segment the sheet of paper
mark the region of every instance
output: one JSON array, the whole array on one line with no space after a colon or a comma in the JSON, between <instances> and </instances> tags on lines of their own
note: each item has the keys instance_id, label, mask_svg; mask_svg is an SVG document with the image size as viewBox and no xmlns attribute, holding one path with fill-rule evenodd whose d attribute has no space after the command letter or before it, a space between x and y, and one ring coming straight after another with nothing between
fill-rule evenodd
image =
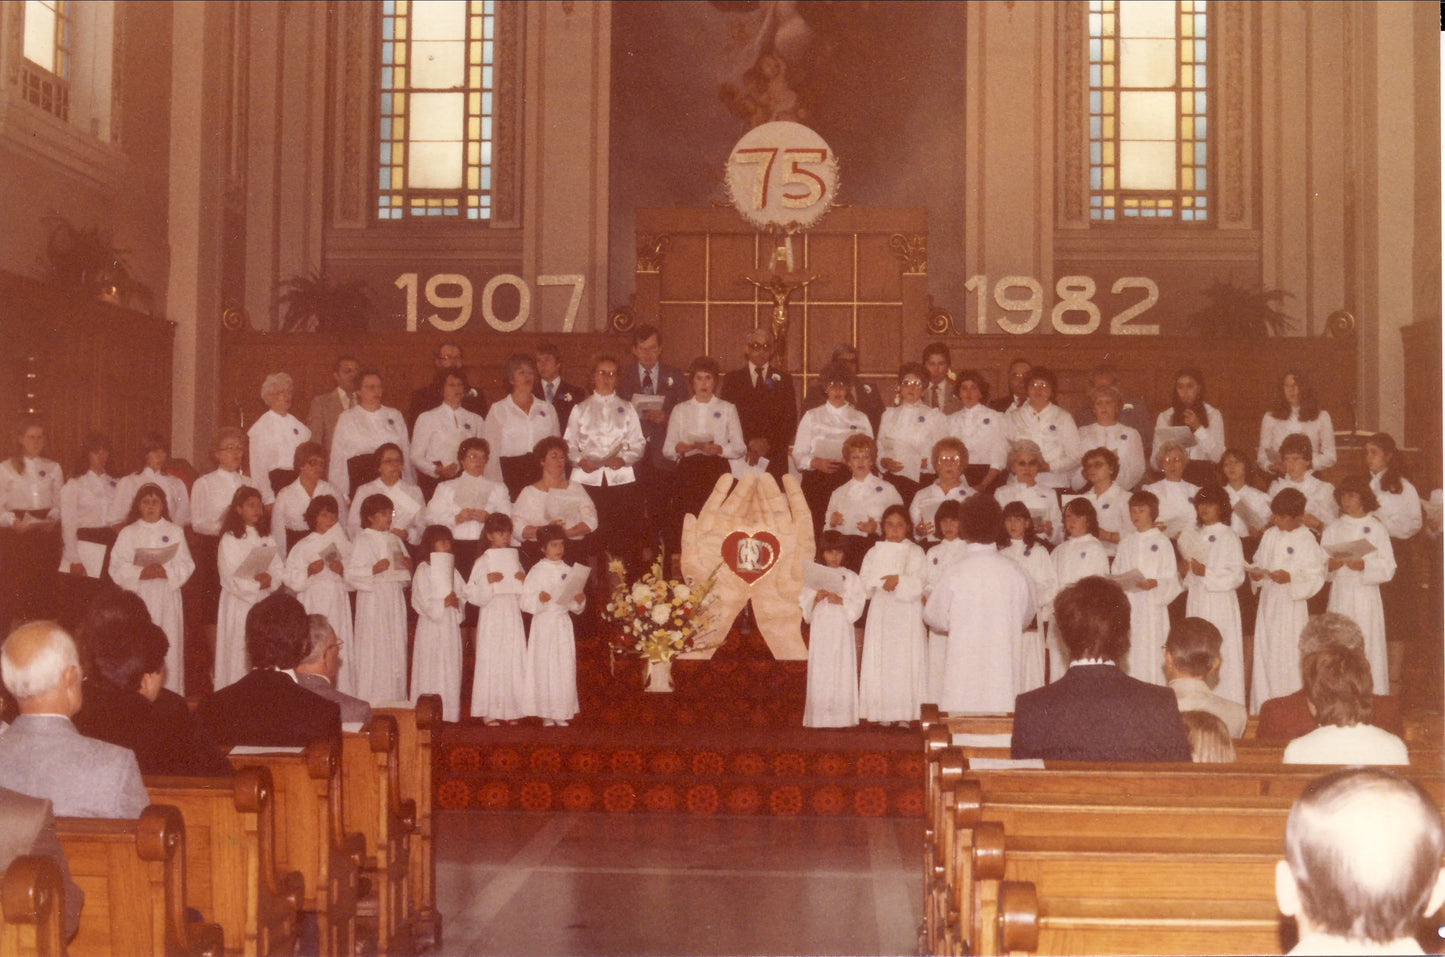
<instances>
[{"instance_id":1,"label":"sheet of paper","mask_svg":"<svg viewBox=\"0 0 1445 957\"><path fill-rule=\"evenodd\" d=\"M458 487L455 498L457 504L460 508L471 509L487 510L489 490L478 483L464 483Z\"/></svg>"},{"instance_id":2,"label":"sheet of paper","mask_svg":"<svg viewBox=\"0 0 1445 957\"><path fill-rule=\"evenodd\" d=\"M878 457L880 461L885 458L895 460L901 464L902 468L899 472L891 473L905 477L914 482L918 482L922 469L922 459L920 451L911 444L899 438L890 436L881 441Z\"/></svg>"},{"instance_id":3,"label":"sheet of paper","mask_svg":"<svg viewBox=\"0 0 1445 957\"><path fill-rule=\"evenodd\" d=\"M553 489L548 491L545 497L544 515L548 522L561 521L563 528L569 528L583 521L583 503L574 496L567 495L564 490Z\"/></svg>"},{"instance_id":4,"label":"sheet of paper","mask_svg":"<svg viewBox=\"0 0 1445 957\"><path fill-rule=\"evenodd\" d=\"M1045 766L1043 759L1013 759L974 757L968 759L969 769L974 770L991 770L1030 769L1043 770Z\"/></svg>"},{"instance_id":5,"label":"sheet of paper","mask_svg":"<svg viewBox=\"0 0 1445 957\"><path fill-rule=\"evenodd\" d=\"M1179 537L1177 545L1181 556L1185 561L1196 560L1205 563L1208 555L1208 544L1198 527L1191 525L1183 530Z\"/></svg>"},{"instance_id":6,"label":"sheet of paper","mask_svg":"<svg viewBox=\"0 0 1445 957\"><path fill-rule=\"evenodd\" d=\"M453 593L455 585L454 577L455 563L455 556L449 552L434 552L427 556L429 572L434 593L444 596Z\"/></svg>"},{"instance_id":7,"label":"sheet of paper","mask_svg":"<svg viewBox=\"0 0 1445 957\"><path fill-rule=\"evenodd\" d=\"M876 552L876 568L880 576L895 574L901 575L905 566L909 542L891 542L883 541L875 544L870 551Z\"/></svg>"},{"instance_id":8,"label":"sheet of paper","mask_svg":"<svg viewBox=\"0 0 1445 957\"><path fill-rule=\"evenodd\" d=\"M179 549L179 542L164 547L150 548L137 548L134 553L133 564L142 568L159 565L163 565L176 555Z\"/></svg>"},{"instance_id":9,"label":"sheet of paper","mask_svg":"<svg viewBox=\"0 0 1445 957\"><path fill-rule=\"evenodd\" d=\"M522 571L517 548L488 548L479 559L483 566L485 574L500 573L503 577L500 582L490 583L494 592L504 594L521 594L523 587L523 580L516 577Z\"/></svg>"},{"instance_id":10,"label":"sheet of paper","mask_svg":"<svg viewBox=\"0 0 1445 957\"><path fill-rule=\"evenodd\" d=\"M335 542L327 542L323 548L318 553L317 557L328 564L333 561L339 561L342 557L339 549Z\"/></svg>"},{"instance_id":11,"label":"sheet of paper","mask_svg":"<svg viewBox=\"0 0 1445 957\"><path fill-rule=\"evenodd\" d=\"M235 746L229 751L230 755L288 754L294 754L298 755L304 752L305 748L297 746L292 747L270 746Z\"/></svg>"},{"instance_id":12,"label":"sheet of paper","mask_svg":"<svg viewBox=\"0 0 1445 957\"><path fill-rule=\"evenodd\" d=\"M766 472L770 460L766 457L760 457L755 465L749 465L745 456L729 460L729 464L732 475L737 479L750 472Z\"/></svg>"},{"instance_id":13,"label":"sheet of paper","mask_svg":"<svg viewBox=\"0 0 1445 957\"><path fill-rule=\"evenodd\" d=\"M1260 515L1242 499L1232 506L1233 514L1238 515L1247 527L1265 529L1269 524L1269 517Z\"/></svg>"},{"instance_id":14,"label":"sheet of paper","mask_svg":"<svg viewBox=\"0 0 1445 957\"><path fill-rule=\"evenodd\" d=\"M1140 585L1148 579L1137 569L1131 569L1127 571L1109 576L1109 578L1117 584L1126 592L1140 591Z\"/></svg>"},{"instance_id":15,"label":"sheet of paper","mask_svg":"<svg viewBox=\"0 0 1445 957\"><path fill-rule=\"evenodd\" d=\"M1193 525L1196 521L1195 516L1181 515L1164 522L1162 529L1167 537L1173 540L1177 539L1185 530Z\"/></svg>"},{"instance_id":16,"label":"sheet of paper","mask_svg":"<svg viewBox=\"0 0 1445 957\"><path fill-rule=\"evenodd\" d=\"M812 561L804 569L804 586L820 591L828 591L841 596L846 580L842 570Z\"/></svg>"},{"instance_id":17,"label":"sheet of paper","mask_svg":"<svg viewBox=\"0 0 1445 957\"><path fill-rule=\"evenodd\" d=\"M268 540L262 544L255 547L237 567L234 574L236 578L243 579L254 578L257 574L266 573L278 553L274 543Z\"/></svg>"},{"instance_id":18,"label":"sheet of paper","mask_svg":"<svg viewBox=\"0 0 1445 957\"><path fill-rule=\"evenodd\" d=\"M813 442L812 457L841 462L843 458L842 450L844 439L840 437L816 437Z\"/></svg>"},{"instance_id":19,"label":"sheet of paper","mask_svg":"<svg viewBox=\"0 0 1445 957\"><path fill-rule=\"evenodd\" d=\"M100 578L103 570L106 547L98 543L81 540L77 542L77 554L80 564L84 566L86 576L92 578ZM69 573L70 565L62 559L59 569L60 573Z\"/></svg>"},{"instance_id":20,"label":"sheet of paper","mask_svg":"<svg viewBox=\"0 0 1445 957\"><path fill-rule=\"evenodd\" d=\"M1011 747L1011 733L998 733L994 734L978 733L954 733L951 738L953 746L964 747L984 748L995 747Z\"/></svg>"},{"instance_id":21,"label":"sheet of paper","mask_svg":"<svg viewBox=\"0 0 1445 957\"><path fill-rule=\"evenodd\" d=\"M650 395L639 393L634 395L631 401L640 416L649 411L662 411L665 406L665 395Z\"/></svg>"},{"instance_id":22,"label":"sheet of paper","mask_svg":"<svg viewBox=\"0 0 1445 957\"><path fill-rule=\"evenodd\" d=\"M1346 560L1360 559L1376 551L1376 547L1364 538L1351 541L1325 546L1324 549L1331 557Z\"/></svg>"},{"instance_id":23,"label":"sheet of paper","mask_svg":"<svg viewBox=\"0 0 1445 957\"><path fill-rule=\"evenodd\" d=\"M1197 440L1192 429L1186 426L1163 426L1155 428L1154 441L1156 449L1167 442L1174 442L1187 449L1197 445Z\"/></svg>"},{"instance_id":24,"label":"sheet of paper","mask_svg":"<svg viewBox=\"0 0 1445 957\"><path fill-rule=\"evenodd\" d=\"M583 593L586 586L590 571L588 567L579 563L574 565L568 566L566 576L563 580L561 593L553 597L553 601L565 607L570 607L575 597Z\"/></svg>"}]
</instances>

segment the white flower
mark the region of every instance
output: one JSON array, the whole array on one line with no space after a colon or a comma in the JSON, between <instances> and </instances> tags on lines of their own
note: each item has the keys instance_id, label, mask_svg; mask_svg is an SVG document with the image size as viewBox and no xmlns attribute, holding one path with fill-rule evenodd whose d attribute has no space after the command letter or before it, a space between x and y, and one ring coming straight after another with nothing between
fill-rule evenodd
<instances>
[{"instance_id":1,"label":"white flower","mask_svg":"<svg viewBox=\"0 0 1445 957\"><path fill-rule=\"evenodd\" d=\"M686 600L691 594L691 590L689 586L685 584L680 584L674 587L674 595L676 598Z\"/></svg>"},{"instance_id":2,"label":"white flower","mask_svg":"<svg viewBox=\"0 0 1445 957\"><path fill-rule=\"evenodd\" d=\"M651 588L642 582L638 582L633 585L630 594L633 601L641 603L647 601L651 596Z\"/></svg>"},{"instance_id":3,"label":"white flower","mask_svg":"<svg viewBox=\"0 0 1445 957\"><path fill-rule=\"evenodd\" d=\"M656 605L651 610L651 617L654 622L659 625L665 624L668 620L670 616L670 608L665 605Z\"/></svg>"}]
</instances>

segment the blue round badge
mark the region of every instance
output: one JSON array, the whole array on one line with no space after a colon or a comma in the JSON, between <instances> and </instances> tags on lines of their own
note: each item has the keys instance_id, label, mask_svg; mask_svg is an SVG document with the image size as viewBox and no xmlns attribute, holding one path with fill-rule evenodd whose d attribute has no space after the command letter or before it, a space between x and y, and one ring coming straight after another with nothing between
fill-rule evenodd
<instances>
[{"instance_id":1,"label":"blue round badge","mask_svg":"<svg viewBox=\"0 0 1445 957\"><path fill-rule=\"evenodd\" d=\"M1151 552L1157 552L1159 548L1160 547L1157 544L1151 545Z\"/></svg>"},{"instance_id":2,"label":"blue round badge","mask_svg":"<svg viewBox=\"0 0 1445 957\"><path fill-rule=\"evenodd\" d=\"M875 493L882 493L883 489L883 486L879 486L875 488Z\"/></svg>"},{"instance_id":3,"label":"blue round badge","mask_svg":"<svg viewBox=\"0 0 1445 957\"><path fill-rule=\"evenodd\" d=\"M925 417L923 415L919 415L917 419L918 423L922 423L925 421Z\"/></svg>"},{"instance_id":4,"label":"blue round badge","mask_svg":"<svg viewBox=\"0 0 1445 957\"><path fill-rule=\"evenodd\" d=\"M1208 542L1212 543L1216 540L1214 535L1210 535L1208 538Z\"/></svg>"},{"instance_id":5,"label":"blue round badge","mask_svg":"<svg viewBox=\"0 0 1445 957\"><path fill-rule=\"evenodd\" d=\"M162 542L164 543L168 543L170 537L166 536L162 536Z\"/></svg>"},{"instance_id":6,"label":"blue round badge","mask_svg":"<svg viewBox=\"0 0 1445 957\"><path fill-rule=\"evenodd\" d=\"M713 413L713 417L716 418L721 418L721 412L719 411Z\"/></svg>"},{"instance_id":7,"label":"blue round badge","mask_svg":"<svg viewBox=\"0 0 1445 957\"><path fill-rule=\"evenodd\" d=\"M982 420L982 424L986 425L990 424L991 420L991 419L986 417Z\"/></svg>"},{"instance_id":8,"label":"blue round badge","mask_svg":"<svg viewBox=\"0 0 1445 957\"><path fill-rule=\"evenodd\" d=\"M1291 555L1295 552L1292 546L1291 547L1287 547L1286 552Z\"/></svg>"}]
</instances>

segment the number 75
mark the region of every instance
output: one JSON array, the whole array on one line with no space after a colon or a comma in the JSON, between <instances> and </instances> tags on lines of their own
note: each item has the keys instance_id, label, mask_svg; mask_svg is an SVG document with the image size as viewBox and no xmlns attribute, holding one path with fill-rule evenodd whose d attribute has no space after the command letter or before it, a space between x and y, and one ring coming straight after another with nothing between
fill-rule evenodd
<instances>
[{"instance_id":1,"label":"number 75","mask_svg":"<svg viewBox=\"0 0 1445 957\"><path fill-rule=\"evenodd\" d=\"M786 165L781 176L780 204L788 209L806 209L824 199L828 188L822 178L812 171L804 168L799 164L814 163L821 164L827 160L827 150L816 148L791 148L782 151ZM772 169L780 151L775 147L740 148L734 155L738 163L756 165L757 169L753 179L751 195L752 209L764 209L768 204ZM786 192L786 186L803 186L804 193Z\"/></svg>"}]
</instances>

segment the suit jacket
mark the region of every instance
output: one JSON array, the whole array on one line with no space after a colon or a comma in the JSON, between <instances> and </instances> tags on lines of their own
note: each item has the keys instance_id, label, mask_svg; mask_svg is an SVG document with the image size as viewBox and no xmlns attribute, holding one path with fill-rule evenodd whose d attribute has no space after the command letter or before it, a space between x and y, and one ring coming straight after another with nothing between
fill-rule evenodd
<instances>
[{"instance_id":1,"label":"suit jacket","mask_svg":"<svg viewBox=\"0 0 1445 957\"><path fill-rule=\"evenodd\" d=\"M0 738L0 786L51 800L56 815L97 818L137 818L149 802L134 753L125 748L83 736L66 715L21 715Z\"/></svg>"},{"instance_id":2,"label":"suit jacket","mask_svg":"<svg viewBox=\"0 0 1445 957\"><path fill-rule=\"evenodd\" d=\"M962 403L954 391L956 387L956 380L950 375L945 389L944 400L942 406L934 404L936 397L936 386L931 383L926 383L923 404L932 407L938 408L945 416L950 415L962 408Z\"/></svg>"},{"instance_id":3,"label":"suit jacket","mask_svg":"<svg viewBox=\"0 0 1445 957\"><path fill-rule=\"evenodd\" d=\"M286 673L269 669L253 669L240 680L203 699L196 710L202 725L215 742L224 749L241 746L299 747L321 740L340 737L340 705L303 688Z\"/></svg>"},{"instance_id":4,"label":"suit jacket","mask_svg":"<svg viewBox=\"0 0 1445 957\"><path fill-rule=\"evenodd\" d=\"M718 395L736 405L745 441L760 437L769 441L769 473L779 478L788 471L788 449L796 434L798 415L793 381L789 373L767 366L767 376L754 386L749 365L745 364L742 368L726 373L722 379Z\"/></svg>"},{"instance_id":5,"label":"suit jacket","mask_svg":"<svg viewBox=\"0 0 1445 957\"><path fill-rule=\"evenodd\" d=\"M207 736L191 713L183 697L163 688L155 702L150 702L137 692L126 692L98 678L85 682L82 710L72 719L82 734L126 748L134 752L142 775L223 776L232 774L233 770L226 757Z\"/></svg>"},{"instance_id":6,"label":"suit jacket","mask_svg":"<svg viewBox=\"0 0 1445 957\"><path fill-rule=\"evenodd\" d=\"M326 392L316 396L312 399L308 413L307 424L312 434L312 440L318 443L329 453L337 422L343 410L341 400L337 388L333 387Z\"/></svg>"},{"instance_id":7,"label":"suit jacket","mask_svg":"<svg viewBox=\"0 0 1445 957\"><path fill-rule=\"evenodd\" d=\"M1309 710L1306 692L1302 689L1289 695L1267 700L1260 707L1256 739L1273 741L1292 740L1315 730L1320 726ZM1404 735L1403 723L1399 702L1395 697L1374 695L1372 724L1400 737Z\"/></svg>"},{"instance_id":8,"label":"suit jacket","mask_svg":"<svg viewBox=\"0 0 1445 957\"><path fill-rule=\"evenodd\" d=\"M676 464L662 455L667 428L667 418L676 404L690 397L690 389L681 370L660 361L657 366L657 380L653 385L654 394L664 396L664 421L659 424L649 423L645 417L641 417L641 424L647 447L645 460L655 468L667 471L675 470ZM641 391L641 381L638 371L638 364L634 359L623 362L620 379L616 387L616 395L629 402L635 394Z\"/></svg>"},{"instance_id":9,"label":"suit jacket","mask_svg":"<svg viewBox=\"0 0 1445 957\"><path fill-rule=\"evenodd\" d=\"M556 412L561 433L565 434L568 418L573 407L587 397L587 392L563 380L559 380L552 404ZM544 385L539 379L534 387L534 397L545 399Z\"/></svg>"},{"instance_id":10,"label":"suit jacket","mask_svg":"<svg viewBox=\"0 0 1445 957\"><path fill-rule=\"evenodd\" d=\"M1168 687L1150 684L1128 676L1113 664L1072 666L1057 682L1016 697L1011 747L1012 757L1086 761L1150 761L1189 762L1192 756L1174 693Z\"/></svg>"},{"instance_id":11,"label":"suit jacket","mask_svg":"<svg viewBox=\"0 0 1445 957\"><path fill-rule=\"evenodd\" d=\"M340 719L342 723L368 723L371 718L371 707L365 700L339 692L325 676L306 673L297 673L297 681L303 688L328 700L336 702L340 708Z\"/></svg>"},{"instance_id":12,"label":"suit jacket","mask_svg":"<svg viewBox=\"0 0 1445 957\"><path fill-rule=\"evenodd\" d=\"M442 404L442 385L438 377L430 384L412 392L409 404L404 416L409 435L414 428L417 419L421 414ZM480 416L485 416L490 404L482 391L469 383L468 390L463 396L461 403L462 407Z\"/></svg>"},{"instance_id":13,"label":"suit jacket","mask_svg":"<svg viewBox=\"0 0 1445 957\"><path fill-rule=\"evenodd\" d=\"M68 940L75 935L84 898L83 892L72 880L67 860L58 839L51 801L0 787L0 872L7 868L17 856L30 855L49 857L58 864L65 890L64 913L64 933Z\"/></svg>"},{"instance_id":14,"label":"suit jacket","mask_svg":"<svg viewBox=\"0 0 1445 957\"><path fill-rule=\"evenodd\" d=\"M1011 392L1006 395L991 400L987 403L989 408L1002 412L1007 412L1021 404Z\"/></svg>"}]
</instances>

